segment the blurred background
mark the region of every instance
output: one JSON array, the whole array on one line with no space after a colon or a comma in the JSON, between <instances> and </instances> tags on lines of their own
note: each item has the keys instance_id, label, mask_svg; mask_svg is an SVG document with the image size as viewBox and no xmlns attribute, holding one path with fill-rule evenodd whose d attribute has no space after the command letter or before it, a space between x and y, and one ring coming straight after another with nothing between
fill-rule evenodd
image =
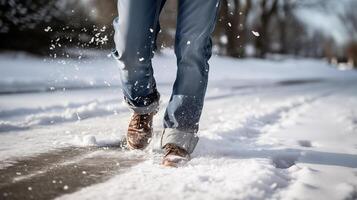
<instances>
[{"instance_id":1,"label":"blurred background","mask_svg":"<svg viewBox=\"0 0 357 200\"><path fill-rule=\"evenodd\" d=\"M284 54L304 57L325 58L333 64L344 63L351 67L357 67L357 0L222 0L219 16L214 36L214 53L238 58L251 57L266 57L272 54ZM23 51L42 56L62 57L60 56L71 57L78 56L79 51L85 49L94 49L109 50L114 47L112 38L113 34L112 19L118 15L115 0L0 0L0 51ZM159 51L163 48L173 46L173 40L175 32L176 8L177 1L168 0L161 15L162 30L158 40Z\"/></svg>"}]
</instances>

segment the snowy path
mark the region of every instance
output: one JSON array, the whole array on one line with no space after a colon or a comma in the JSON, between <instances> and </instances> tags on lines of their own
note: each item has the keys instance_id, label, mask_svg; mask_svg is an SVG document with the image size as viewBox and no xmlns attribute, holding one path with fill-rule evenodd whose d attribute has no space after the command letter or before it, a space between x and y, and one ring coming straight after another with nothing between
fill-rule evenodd
<instances>
[{"instance_id":1,"label":"snowy path","mask_svg":"<svg viewBox=\"0 0 357 200\"><path fill-rule=\"evenodd\" d=\"M170 94L171 85L166 82L167 70L159 71L157 75L161 81L158 86L162 95L162 107L154 122L155 136L150 147L145 151L124 152L110 146L116 145L125 132L130 112L120 101L122 97L119 87L37 93L26 93L0 96L0 195L12 199L21 199L25 197L71 199L186 199L357 199L357 72L340 72L324 66L312 72L315 76L305 72L273 79L285 71L285 65L289 70L299 72L292 63L281 63L277 69L271 66L277 62L265 61L237 61L216 58L212 61L224 69L212 69L214 74L211 79L200 127L200 140L191 160L188 165L177 169L164 168L160 166L161 152L158 145L163 113ZM235 79L223 70L239 65L236 75L242 72L243 79ZM172 62L172 57L163 57L154 62L165 64ZM309 65L324 65L316 61L300 61ZM263 69L254 73L254 67L248 70L251 63ZM249 78L249 70L259 78ZM259 77L268 77L266 80Z\"/></svg>"}]
</instances>

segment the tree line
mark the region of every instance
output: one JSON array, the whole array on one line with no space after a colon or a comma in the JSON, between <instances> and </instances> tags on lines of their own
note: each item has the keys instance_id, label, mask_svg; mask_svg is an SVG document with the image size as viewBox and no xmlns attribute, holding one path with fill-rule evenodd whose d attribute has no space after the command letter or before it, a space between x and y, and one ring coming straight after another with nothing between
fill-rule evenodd
<instances>
[{"instance_id":1,"label":"tree line","mask_svg":"<svg viewBox=\"0 0 357 200\"><path fill-rule=\"evenodd\" d=\"M339 5L336 0L221 0L219 14L213 38L215 46L214 50L217 54L240 58L251 56L263 58L270 54L285 54L309 57L326 57L330 59L357 61L357 11L357 1L351 0L341 0ZM113 29L111 25L112 20L116 15L116 0L92 0L88 1L74 0L65 0L61 1L51 0L0 0L0 49L11 49L24 50L45 55L50 51L57 52L69 48L91 48L108 49L113 47ZM298 11L303 10L314 10L338 20L338 24L331 23L331 30L337 27L342 27L344 43L340 44L329 31L314 29L310 27L300 19L301 15ZM171 47L173 42L176 14L177 1L168 1L160 17L162 30L159 36L158 46ZM317 21L312 14L311 19L306 16L308 22ZM336 4L343 10L335 11ZM338 33L339 29L333 31Z\"/></svg>"}]
</instances>

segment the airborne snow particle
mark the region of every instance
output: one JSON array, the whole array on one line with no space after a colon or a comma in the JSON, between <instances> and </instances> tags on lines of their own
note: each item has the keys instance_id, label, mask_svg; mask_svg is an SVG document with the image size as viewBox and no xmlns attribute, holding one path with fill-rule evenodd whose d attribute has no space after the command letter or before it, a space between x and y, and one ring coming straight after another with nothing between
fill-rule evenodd
<instances>
[{"instance_id":1,"label":"airborne snow particle","mask_svg":"<svg viewBox=\"0 0 357 200\"><path fill-rule=\"evenodd\" d=\"M82 174L87 174L87 172L86 171L82 171Z\"/></svg>"},{"instance_id":2,"label":"airborne snow particle","mask_svg":"<svg viewBox=\"0 0 357 200\"><path fill-rule=\"evenodd\" d=\"M155 31L151 28L150 27L150 32L153 33Z\"/></svg>"},{"instance_id":3,"label":"airborne snow particle","mask_svg":"<svg viewBox=\"0 0 357 200\"><path fill-rule=\"evenodd\" d=\"M48 48L51 50L55 49L57 47L53 44L50 44L52 45Z\"/></svg>"},{"instance_id":4,"label":"airborne snow particle","mask_svg":"<svg viewBox=\"0 0 357 200\"><path fill-rule=\"evenodd\" d=\"M144 61L144 58L142 57L138 59L140 60L138 61Z\"/></svg>"},{"instance_id":5,"label":"airborne snow particle","mask_svg":"<svg viewBox=\"0 0 357 200\"><path fill-rule=\"evenodd\" d=\"M44 31L47 32L52 31L52 28L49 26L45 28Z\"/></svg>"},{"instance_id":6,"label":"airborne snow particle","mask_svg":"<svg viewBox=\"0 0 357 200\"><path fill-rule=\"evenodd\" d=\"M104 80L104 84L106 84L109 88L111 85L109 82L105 81Z\"/></svg>"},{"instance_id":7,"label":"airborne snow particle","mask_svg":"<svg viewBox=\"0 0 357 200\"><path fill-rule=\"evenodd\" d=\"M81 118L78 113L79 112L76 112L78 122L79 121L81 120Z\"/></svg>"},{"instance_id":8,"label":"airborne snow particle","mask_svg":"<svg viewBox=\"0 0 357 200\"><path fill-rule=\"evenodd\" d=\"M231 27L232 26L230 22L228 22L228 26Z\"/></svg>"},{"instance_id":9,"label":"airborne snow particle","mask_svg":"<svg viewBox=\"0 0 357 200\"><path fill-rule=\"evenodd\" d=\"M188 45L192 42L189 41L187 41L187 45Z\"/></svg>"},{"instance_id":10,"label":"airborne snow particle","mask_svg":"<svg viewBox=\"0 0 357 200\"><path fill-rule=\"evenodd\" d=\"M228 43L228 39L226 35L222 35L220 38L220 42L224 44L227 44Z\"/></svg>"},{"instance_id":11,"label":"airborne snow particle","mask_svg":"<svg viewBox=\"0 0 357 200\"><path fill-rule=\"evenodd\" d=\"M69 188L68 185L66 185L62 188L65 190L69 190L67 189Z\"/></svg>"},{"instance_id":12,"label":"airborne snow particle","mask_svg":"<svg viewBox=\"0 0 357 200\"><path fill-rule=\"evenodd\" d=\"M259 32L253 31L252 30L253 35L257 37L261 36L260 35Z\"/></svg>"},{"instance_id":13,"label":"airborne snow particle","mask_svg":"<svg viewBox=\"0 0 357 200\"><path fill-rule=\"evenodd\" d=\"M28 187L28 190L31 191L32 191L32 187Z\"/></svg>"},{"instance_id":14,"label":"airborne snow particle","mask_svg":"<svg viewBox=\"0 0 357 200\"><path fill-rule=\"evenodd\" d=\"M276 183L274 183L270 185L270 188L273 189L277 188L278 184Z\"/></svg>"}]
</instances>

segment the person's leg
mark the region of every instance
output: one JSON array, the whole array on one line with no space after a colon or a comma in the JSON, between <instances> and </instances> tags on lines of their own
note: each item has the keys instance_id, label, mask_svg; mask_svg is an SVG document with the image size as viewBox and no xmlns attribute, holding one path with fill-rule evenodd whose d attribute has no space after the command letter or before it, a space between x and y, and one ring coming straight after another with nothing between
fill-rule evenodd
<instances>
[{"instance_id":1,"label":"person's leg","mask_svg":"<svg viewBox=\"0 0 357 200\"><path fill-rule=\"evenodd\" d=\"M177 58L177 63L178 67L176 80L174 84L172 95L164 117L164 132L161 139L161 145L163 149L166 144L174 144L190 153L192 153L198 141L196 134L198 130L198 125L203 105L207 85L209 68L208 61L211 56L212 43L211 39L211 35L214 29L219 6L219 0L180 0L178 6L178 15L176 36L175 43L175 51Z\"/></svg>"},{"instance_id":2,"label":"person's leg","mask_svg":"<svg viewBox=\"0 0 357 200\"><path fill-rule=\"evenodd\" d=\"M118 60L123 91L125 100L134 111L135 113L146 114L154 112L158 109L159 93L157 92L155 80L153 76L153 71L151 61L155 45L156 36L159 28L159 15L165 0L118 0L118 9L119 17L116 18L113 23L115 31L114 41L116 46L113 52L114 57Z\"/></svg>"},{"instance_id":3,"label":"person's leg","mask_svg":"<svg viewBox=\"0 0 357 200\"><path fill-rule=\"evenodd\" d=\"M156 38L159 28L159 14L166 0L118 0L118 7L119 17L114 20L115 35L114 38L116 47L113 53L118 62L119 66L123 92L125 100L134 112L129 123L128 130L126 136L126 147L130 149L144 149L149 143L152 136L152 123L154 114L157 112L159 103L159 94L157 91L151 61L154 53Z\"/></svg>"}]
</instances>

